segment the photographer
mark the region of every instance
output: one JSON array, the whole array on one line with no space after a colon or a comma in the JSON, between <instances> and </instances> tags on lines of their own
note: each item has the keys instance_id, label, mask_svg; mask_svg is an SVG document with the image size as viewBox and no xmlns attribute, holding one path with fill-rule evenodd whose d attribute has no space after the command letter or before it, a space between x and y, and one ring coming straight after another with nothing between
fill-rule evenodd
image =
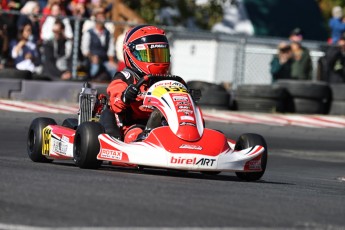
<instances>
[{"instance_id":1,"label":"photographer","mask_svg":"<svg viewBox=\"0 0 345 230\"><path fill-rule=\"evenodd\" d=\"M270 73L271 71L272 76L272 80L273 82L279 79L291 79L291 69L293 61L292 54L291 46L284 42L283 42L278 45L278 54L274 55L274 56L270 64L271 66Z\"/></svg>"}]
</instances>

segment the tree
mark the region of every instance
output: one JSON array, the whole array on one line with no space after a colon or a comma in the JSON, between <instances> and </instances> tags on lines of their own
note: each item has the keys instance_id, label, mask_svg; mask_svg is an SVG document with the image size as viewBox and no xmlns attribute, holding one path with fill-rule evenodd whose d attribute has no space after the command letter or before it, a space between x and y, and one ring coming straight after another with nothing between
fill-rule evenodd
<instances>
[{"instance_id":1,"label":"tree","mask_svg":"<svg viewBox=\"0 0 345 230\"><path fill-rule=\"evenodd\" d=\"M172 26L182 26L186 27L190 26L191 22L197 27L201 29L209 30L217 22L221 21L222 17L222 2L226 1L228 0L210 0L205 4L201 5L197 5L194 0L164 0L160 1L154 0L124 0L125 4L137 12L147 23L152 24L164 24L164 20L163 23L158 16L161 10L168 7L172 8L177 9L179 13L179 17L174 17Z\"/></svg>"}]
</instances>

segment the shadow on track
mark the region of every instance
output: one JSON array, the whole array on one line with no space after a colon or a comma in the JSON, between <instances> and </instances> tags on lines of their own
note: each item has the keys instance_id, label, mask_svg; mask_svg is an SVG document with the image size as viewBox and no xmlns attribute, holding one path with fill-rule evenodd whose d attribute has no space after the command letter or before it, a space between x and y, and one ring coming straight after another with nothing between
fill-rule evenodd
<instances>
[{"instance_id":1,"label":"shadow on track","mask_svg":"<svg viewBox=\"0 0 345 230\"><path fill-rule=\"evenodd\" d=\"M149 168L139 169L136 167L125 167L115 166L103 164L100 169L88 169L88 171L107 172L117 172L135 174L141 174L168 177L184 178L195 179L209 180L216 181L225 181L251 183L271 184L280 185L296 185L291 183L280 182L261 180L249 182L241 180L236 176L220 174L221 175L206 175L199 172L193 172L181 170L174 170L154 168ZM64 162L54 161L52 164L61 166L76 167L73 162Z\"/></svg>"}]
</instances>

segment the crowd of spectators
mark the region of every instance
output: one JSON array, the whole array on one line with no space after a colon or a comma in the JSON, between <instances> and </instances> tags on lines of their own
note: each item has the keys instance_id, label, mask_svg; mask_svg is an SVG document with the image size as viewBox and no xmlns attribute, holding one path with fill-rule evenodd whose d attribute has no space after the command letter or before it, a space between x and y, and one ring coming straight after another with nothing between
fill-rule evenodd
<instances>
[{"instance_id":1,"label":"crowd of spectators","mask_svg":"<svg viewBox=\"0 0 345 230\"><path fill-rule=\"evenodd\" d=\"M77 73L85 79L85 77L95 81L108 81L119 68L123 68L122 60L118 60L115 49L117 39L114 39L114 24L106 21L111 19L109 16L112 5L103 0L2 0L0 8L0 69L7 68L16 68L20 70L27 70L35 74L43 76L55 80L66 80L72 78L72 54L75 48L73 40L76 34L74 19L80 19L78 35L79 35Z\"/></svg>"},{"instance_id":2,"label":"crowd of spectators","mask_svg":"<svg viewBox=\"0 0 345 230\"><path fill-rule=\"evenodd\" d=\"M65 80L72 79L72 59L75 44L78 51L77 70L77 79L84 80L88 78L95 81L109 81L115 72L124 68L122 53L122 43L124 32L115 40L114 35L115 27L113 23L104 21L110 19L109 15L112 5L103 0L2 0L0 7L0 70L7 67L24 70L56 80ZM303 44L303 31L297 27L291 33L287 41L278 45L277 54L273 56L271 63L272 80L285 79L311 80L313 67L309 51ZM332 17L329 21L329 27L331 31L330 45L325 52L325 56L320 59L317 66L318 80L330 82L345 82L345 21L342 8L337 6L332 9ZM77 18L82 19L78 30L79 44L73 42L76 33L74 19Z\"/></svg>"}]
</instances>

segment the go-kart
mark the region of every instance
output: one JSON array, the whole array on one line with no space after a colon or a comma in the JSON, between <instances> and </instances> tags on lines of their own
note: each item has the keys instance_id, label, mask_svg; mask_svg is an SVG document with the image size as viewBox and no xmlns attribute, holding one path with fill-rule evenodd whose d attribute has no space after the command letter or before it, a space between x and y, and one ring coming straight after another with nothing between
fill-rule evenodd
<instances>
[{"instance_id":1,"label":"go-kart","mask_svg":"<svg viewBox=\"0 0 345 230\"><path fill-rule=\"evenodd\" d=\"M32 121L28 132L27 151L31 160L35 162L50 162L56 159L73 159L76 165L82 168L99 168L103 161L127 167L171 169L185 171L196 171L206 174L215 175L221 172L233 171L241 180L252 181L260 179L265 172L267 161L267 146L263 137L257 134L246 133L240 136L236 142L228 138L220 131L206 128L201 109L197 105L195 101L200 97L200 91L189 89L181 78L177 76L154 76L148 75L138 81L135 87L139 88L145 81L148 86L148 90L144 96L142 110L151 111L158 110L162 115L161 125L152 129L145 139L128 143L107 134L103 126L98 120L103 108L107 104L105 96L97 96L97 91L85 84L79 96L79 106L78 119L68 118L59 126L52 118L37 118Z\"/></svg>"}]
</instances>

